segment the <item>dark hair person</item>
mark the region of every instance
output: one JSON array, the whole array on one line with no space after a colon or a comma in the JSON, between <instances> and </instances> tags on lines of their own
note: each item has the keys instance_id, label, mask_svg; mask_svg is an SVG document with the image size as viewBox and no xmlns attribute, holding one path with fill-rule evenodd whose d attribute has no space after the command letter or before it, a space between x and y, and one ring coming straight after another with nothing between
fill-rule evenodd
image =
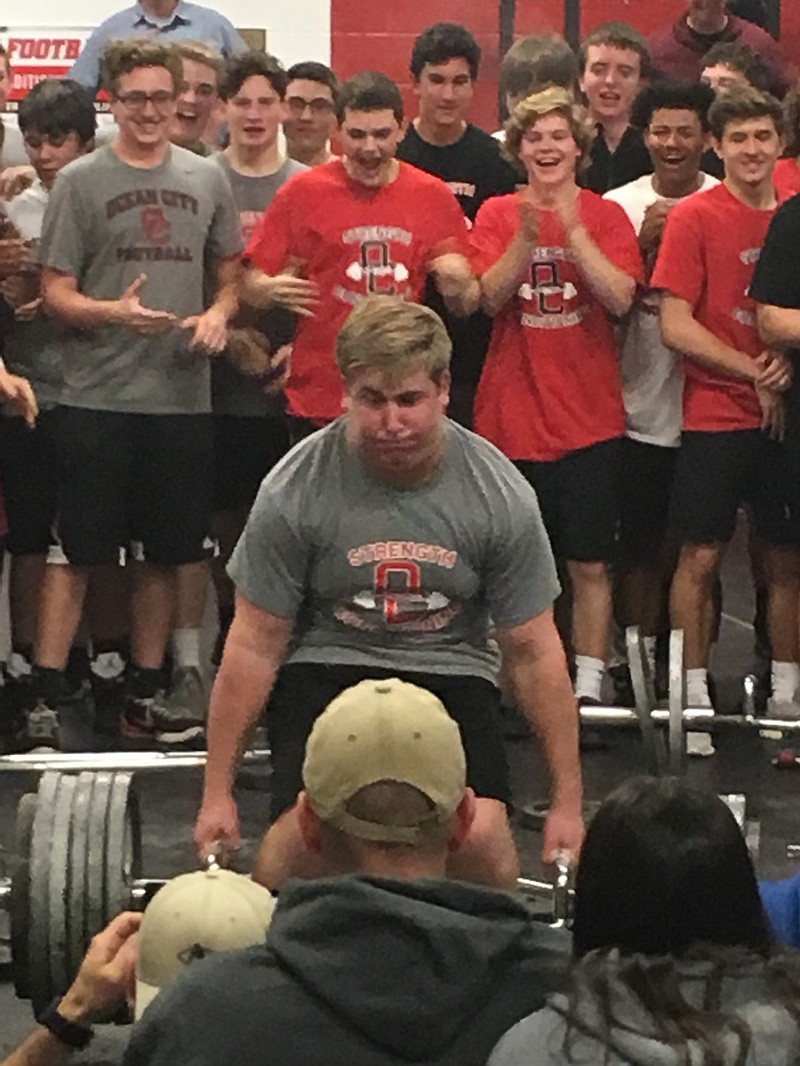
<instances>
[{"instance_id":1,"label":"dark hair person","mask_svg":"<svg viewBox=\"0 0 800 1066\"><path fill-rule=\"evenodd\" d=\"M671 779L631 778L606 799L589 827L577 874L573 937L574 967L570 993L552 997L547 1006L516 1025L493 1050L489 1066L552 1066L575 1063L675 1066L794 1066L800 1059L800 954L776 948L763 908L746 844L733 815L719 798Z\"/></svg>"}]
</instances>

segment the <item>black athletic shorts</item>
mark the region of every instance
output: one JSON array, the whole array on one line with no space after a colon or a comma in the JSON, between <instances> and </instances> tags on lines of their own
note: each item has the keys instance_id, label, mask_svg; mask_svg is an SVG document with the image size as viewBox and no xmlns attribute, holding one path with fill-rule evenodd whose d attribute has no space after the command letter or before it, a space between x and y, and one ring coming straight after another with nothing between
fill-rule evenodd
<instances>
[{"instance_id":1,"label":"black athletic shorts","mask_svg":"<svg viewBox=\"0 0 800 1066\"><path fill-rule=\"evenodd\" d=\"M33 430L20 417L0 417L0 464L9 531L6 538L6 546L13 556L46 555L50 546L57 509L58 478L57 473L57 451L54 439L54 419L59 415L55 409L40 412Z\"/></svg>"},{"instance_id":2,"label":"black athletic shorts","mask_svg":"<svg viewBox=\"0 0 800 1066\"><path fill-rule=\"evenodd\" d=\"M514 463L534 489L537 495L545 528L549 536L555 557L560 560L588 562L612 561L615 555L619 518L619 502L618 483L621 439L617 438L574 451L557 460L548 462L518 461Z\"/></svg>"},{"instance_id":3,"label":"black athletic shorts","mask_svg":"<svg viewBox=\"0 0 800 1066\"><path fill-rule=\"evenodd\" d=\"M210 414L174 415L133 414L66 407L58 408L55 431L59 457L57 540L51 558L65 557L72 565L89 566L119 562L120 549L129 548L133 557L161 566L176 566L200 561L208 556L213 470L213 428Z\"/></svg>"},{"instance_id":4,"label":"black athletic shorts","mask_svg":"<svg viewBox=\"0 0 800 1066\"><path fill-rule=\"evenodd\" d=\"M289 437L285 418L278 414L263 417L249 416L215 415L213 419L214 429L214 461L215 469L214 512L233 510L253 504L263 478L289 449Z\"/></svg>"},{"instance_id":5,"label":"black athletic shorts","mask_svg":"<svg viewBox=\"0 0 800 1066\"><path fill-rule=\"evenodd\" d=\"M667 535L671 494L674 478L678 449L651 444L626 437L622 442L620 456L620 555L626 562L635 563L647 559Z\"/></svg>"},{"instance_id":6,"label":"black athletic shorts","mask_svg":"<svg viewBox=\"0 0 800 1066\"><path fill-rule=\"evenodd\" d=\"M782 446L757 429L719 432L691 431L683 433L676 469L670 509L670 527L680 543L728 543L733 536L738 508L743 502L751 505L756 533L769 544L781 545L793 542L787 497L786 466Z\"/></svg>"},{"instance_id":7,"label":"black athletic shorts","mask_svg":"<svg viewBox=\"0 0 800 1066\"><path fill-rule=\"evenodd\" d=\"M478 796L498 799L509 807L511 800L509 773L500 721L500 697L498 688L483 678L428 674L369 667L296 663L284 666L280 671L268 705L266 723L272 763L272 820L293 806L302 787L302 769L307 739L315 721L331 701L345 689L366 679L396 677L424 688L436 695L459 725L467 759L467 780Z\"/></svg>"}]
</instances>

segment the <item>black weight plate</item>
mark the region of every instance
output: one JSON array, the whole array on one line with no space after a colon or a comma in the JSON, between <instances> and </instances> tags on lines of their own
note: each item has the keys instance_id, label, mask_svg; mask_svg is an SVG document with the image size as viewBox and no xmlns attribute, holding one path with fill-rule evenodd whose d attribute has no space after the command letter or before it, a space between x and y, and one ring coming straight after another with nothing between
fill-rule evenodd
<instances>
[{"instance_id":1,"label":"black weight plate","mask_svg":"<svg viewBox=\"0 0 800 1066\"><path fill-rule=\"evenodd\" d=\"M11 876L10 913L10 924L13 982L16 995L24 999L30 998L29 957L29 869L32 832L38 796L34 793L28 793L20 798L17 809Z\"/></svg>"},{"instance_id":2,"label":"black weight plate","mask_svg":"<svg viewBox=\"0 0 800 1066\"><path fill-rule=\"evenodd\" d=\"M74 775L62 774L57 794L51 841L49 876L49 951L51 996L64 995L71 982L67 967L68 928L67 924L68 886L70 866L72 806L76 782Z\"/></svg>"},{"instance_id":3,"label":"black weight plate","mask_svg":"<svg viewBox=\"0 0 800 1066\"><path fill-rule=\"evenodd\" d=\"M72 825L67 916L68 939L67 952L67 966L69 974L74 978L81 964L88 942L86 935L85 912L87 851L92 845L89 835L89 820L95 775L91 770L80 773L77 780L72 805Z\"/></svg>"},{"instance_id":4,"label":"black weight plate","mask_svg":"<svg viewBox=\"0 0 800 1066\"><path fill-rule=\"evenodd\" d=\"M36 1014L53 998L50 982L49 937L49 909L50 861L54 822L61 775L59 771L46 771L41 776L38 791L38 797L33 825L30 858L29 902L29 965L31 996Z\"/></svg>"}]
</instances>

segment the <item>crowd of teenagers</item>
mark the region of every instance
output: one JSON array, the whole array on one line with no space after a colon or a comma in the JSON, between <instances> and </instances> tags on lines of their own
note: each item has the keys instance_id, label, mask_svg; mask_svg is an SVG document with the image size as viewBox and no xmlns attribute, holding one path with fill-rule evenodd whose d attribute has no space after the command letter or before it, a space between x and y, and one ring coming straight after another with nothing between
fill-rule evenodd
<instances>
[{"instance_id":1,"label":"crowd of teenagers","mask_svg":"<svg viewBox=\"0 0 800 1066\"><path fill-rule=\"evenodd\" d=\"M58 1064L89 1041L91 1024L119 1008L135 973L137 1014L125 1063L486 1063L787 1064L800 1061L798 881L759 886L735 819L720 800L672 781L630 780L608 797L584 837L578 707L630 699L628 668L614 647L614 632L636 623L656 676L660 636L671 626L684 630L689 704L714 707L708 665L720 618L719 564L745 509L756 598L761 704L773 719L800 718L800 387L792 350L800 345L800 283L791 265L800 231L800 91L797 68L770 34L721 0L689 0L681 18L649 41L627 23L600 24L574 49L553 33L517 40L502 61L503 129L486 132L468 121L482 56L467 26L436 22L416 37L409 62L418 114L408 122L399 86L377 70L342 79L315 59L285 69L276 56L248 49L226 18L184 0L143 0L99 26L69 76L33 87L5 129L0 186L0 467L6 516L12 641L0 701L0 743L7 752L70 747L66 720L86 716L111 744L208 746L196 850L227 859L240 845L236 769L264 714L271 757L271 817L249 881L215 868L168 886L143 917L123 914L93 942L76 982L4 1066ZM538 923L515 894L519 874L501 710L504 701L536 732L550 779L542 858L578 863L573 934ZM211 690L202 639L211 582L219 620ZM93 97L103 88L115 123L98 128ZM13 72L0 54L0 102Z\"/></svg>"}]
</instances>

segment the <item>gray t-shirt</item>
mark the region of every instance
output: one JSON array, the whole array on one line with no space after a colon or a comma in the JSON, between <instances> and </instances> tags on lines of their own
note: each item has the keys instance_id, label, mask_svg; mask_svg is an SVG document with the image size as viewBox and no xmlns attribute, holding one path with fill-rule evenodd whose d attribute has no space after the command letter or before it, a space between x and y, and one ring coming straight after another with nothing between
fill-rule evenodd
<instances>
[{"instance_id":1,"label":"gray t-shirt","mask_svg":"<svg viewBox=\"0 0 800 1066\"><path fill-rule=\"evenodd\" d=\"M239 222L230 188L214 162L172 145L160 166L144 169L124 164L110 145L67 165L57 177L44 222L38 257L43 265L76 278L81 294L101 300L118 299L142 272L148 276L139 294L145 307L173 312L181 319L204 311L204 258L227 258L242 250ZM122 326L108 326L96 330L70 329L65 332L63 404L99 410L145 413L196 413L210 410L209 363L207 354L189 351L191 330L174 329L160 335L144 335Z\"/></svg>"},{"instance_id":2,"label":"gray t-shirt","mask_svg":"<svg viewBox=\"0 0 800 1066\"><path fill-rule=\"evenodd\" d=\"M280 397L265 392L264 383L260 378L241 374L227 359L216 359L212 366L212 408L215 414L256 417L274 414L283 407ZM229 181L239 213L243 242L246 246L260 218L280 187L293 176L308 169L305 165L287 159L275 173L258 177L243 175L234 169L225 155L220 153L214 159ZM276 308L266 311L244 308L233 324L253 326L266 335L274 350L292 339L296 325L296 317L286 309Z\"/></svg>"},{"instance_id":3,"label":"gray t-shirt","mask_svg":"<svg viewBox=\"0 0 800 1066\"><path fill-rule=\"evenodd\" d=\"M555 566L535 494L508 459L486 441L448 420L444 457L434 479L419 488L402 490L374 478L347 442L345 419L340 419L298 444L265 478L228 570L239 591L257 606L277 616L295 620L295 636L287 662L352 664L496 679L497 657L488 639L490 617L499 628L521 625L550 607L559 592Z\"/></svg>"},{"instance_id":4,"label":"gray t-shirt","mask_svg":"<svg viewBox=\"0 0 800 1066\"><path fill-rule=\"evenodd\" d=\"M33 387L39 407L45 409L55 406L60 396L62 383L62 328L42 313L29 321L14 321L12 329L4 340L3 358L9 370L28 379ZM38 242L50 194L38 178L32 186L1 207L25 241ZM32 269L38 271L38 267L31 262Z\"/></svg>"}]
</instances>

